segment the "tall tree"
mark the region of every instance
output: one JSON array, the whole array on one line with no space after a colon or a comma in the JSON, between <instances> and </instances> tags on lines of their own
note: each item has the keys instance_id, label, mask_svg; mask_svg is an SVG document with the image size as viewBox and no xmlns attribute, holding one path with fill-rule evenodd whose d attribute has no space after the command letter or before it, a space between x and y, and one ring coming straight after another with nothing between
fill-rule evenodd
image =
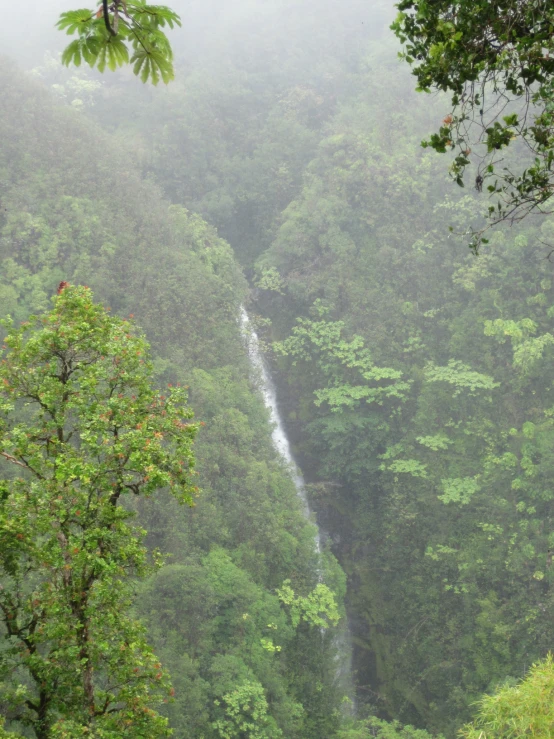
<instances>
[{"instance_id":1,"label":"tall tree","mask_svg":"<svg viewBox=\"0 0 554 739\"><path fill-rule=\"evenodd\" d=\"M145 640L143 626L130 615L134 579L150 570L160 558L155 552L152 565L141 542L144 532L128 523L132 513L121 503L126 494L149 495L167 487L180 502L192 503L192 442L196 431L181 388L171 388L163 395L153 388L147 341L135 332L128 321L112 317L102 306L94 304L89 288L66 286L55 299L52 311L9 330L0 367L0 453L6 469L0 484L0 620L7 642L0 655L0 677L9 720L31 728L37 738L82 736L84 732L100 737L159 737L168 735L167 721L152 708L170 693L169 681Z\"/></svg>"}]
</instances>

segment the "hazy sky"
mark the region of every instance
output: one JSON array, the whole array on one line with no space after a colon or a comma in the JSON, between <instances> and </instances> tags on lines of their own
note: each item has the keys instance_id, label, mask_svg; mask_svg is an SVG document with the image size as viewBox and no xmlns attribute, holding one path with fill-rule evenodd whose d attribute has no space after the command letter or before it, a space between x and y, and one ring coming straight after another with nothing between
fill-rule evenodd
<instances>
[{"instance_id":1,"label":"hazy sky","mask_svg":"<svg viewBox=\"0 0 554 739\"><path fill-rule=\"evenodd\" d=\"M60 13L68 9L88 6L81 0L19 0L15 2L6 0L0 0L0 11L4 22L0 26L0 48L2 52L19 60L23 63L35 63L40 61L47 49L61 49L66 42L64 35L55 30L54 26Z\"/></svg>"},{"instance_id":2,"label":"hazy sky","mask_svg":"<svg viewBox=\"0 0 554 739\"><path fill-rule=\"evenodd\" d=\"M181 13L185 27L176 39L181 38L183 46L191 37L201 41L225 39L227 29L235 31L238 27L249 32L254 46L263 48L263 34L255 39L258 19L271 19L269 26L280 25L285 29L308 32L312 21L315 25L328 17L330 29L338 14L354 28L358 28L370 34L376 18L391 17L393 12L393 0L176 0L162 0L163 4L167 4ZM0 51L16 59L26 66L40 63L46 51L59 52L67 42L67 36L55 30L55 24L60 13L67 9L99 5L100 1L88 2L84 0L19 0L15 3L11 0L0 0L0 8L4 21L0 27Z\"/></svg>"}]
</instances>

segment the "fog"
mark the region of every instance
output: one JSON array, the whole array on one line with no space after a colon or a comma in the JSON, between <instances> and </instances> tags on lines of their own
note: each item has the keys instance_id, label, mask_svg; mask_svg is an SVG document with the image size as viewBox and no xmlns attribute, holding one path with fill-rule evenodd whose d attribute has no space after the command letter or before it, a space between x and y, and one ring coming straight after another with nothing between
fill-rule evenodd
<instances>
[{"instance_id":1,"label":"fog","mask_svg":"<svg viewBox=\"0 0 554 739\"><path fill-rule=\"evenodd\" d=\"M60 52L71 39L54 28L60 12L78 7L73 0L0 2L5 21L0 30L0 317L11 316L16 324L51 310L59 284L91 287L95 301L125 321L125 332L143 332L151 346L153 387L184 386L200 429L195 444L194 508L183 507L164 489L124 501L144 529L147 548L169 553L165 566L131 582L136 615L175 686L151 701L180 739L247 736L234 722L239 709L261 739L360 739L416 736L389 721L416 726L418 739L455 738L487 690L519 680L553 645L554 311L553 218L549 215L494 229L479 259L469 251L467 233L483 223L490 201L471 171L462 189L449 176L450 153L441 155L420 143L449 120L446 96L418 93L389 26L396 12L392 0L177 0L167 3L181 15L183 27L170 32L176 78L168 85L142 84L128 65L113 72L61 66ZM0 655L0 726L33 737L33 701L19 702L21 681L38 695L25 644ZM32 526L4 533L4 479L0 479L0 542L8 541L11 568L27 535L42 545ZM125 640L86 679L102 681L115 652L132 682L136 671ZM17 440L0 447L1 474L31 436L16 428ZM57 647L56 624L35 630L44 654ZM0 611L0 636L16 639L6 607ZM51 512L69 494L53 482L44 495L53 494ZM71 692L76 714L90 720L90 703L81 712L79 685ZM29 607L35 619L50 617L33 592ZM51 698L55 720L67 710L59 690ZM523 152L510 145L512 165L524 167ZM80 632L71 625L63 634L68 643ZM0 570L0 607L8 579ZM94 476L79 476L79 495ZM1 409L11 408L11 397L1 395ZM80 526L80 507L68 535ZM55 445L46 436L45 459ZM98 630L100 646L113 642ZM50 583L42 569L35 582ZM59 531L54 513L49 530Z\"/></svg>"},{"instance_id":2,"label":"fog","mask_svg":"<svg viewBox=\"0 0 554 739\"><path fill-rule=\"evenodd\" d=\"M344 3L337 0L304 0L243 0L231 3L220 0L178 0L170 5L181 16L183 27L170 34L177 58L192 63L201 55L207 54L215 58L231 53L244 55L246 61L264 63L264 57L276 60L276 54L286 53L287 38L295 48L302 38L307 51L315 56L333 51L333 34L339 27L344 29L335 42L344 45L344 51L361 41L379 36L394 14L392 3L382 0L373 3L354 0ZM1 0L0 7L4 17L10 19L10 23L4 24L0 33L0 41L4 53L29 66L38 63L46 51L56 54L64 47L66 36L54 28L60 12L81 7L70 0L22 0L17 6L17 15L13 5Z\"/></svg>"},{"instance_id":3,"label":"fog","mask_svg":"<svg viewBox=\"0 0 554 739\"><path fill-rule=\"evenodd\" d=\"M6 21L0 31L0 41L2 52L28 66L35 64L41 60L46 50L57 52L63 48L65 40L62 34L55 29L55 25L61 12L75 8L75 4L67 0L49 0L45 2L38 0L22 0L15 9L14 4L1 0L0 9L2 16Z\"/></svg>"}]
</instances>

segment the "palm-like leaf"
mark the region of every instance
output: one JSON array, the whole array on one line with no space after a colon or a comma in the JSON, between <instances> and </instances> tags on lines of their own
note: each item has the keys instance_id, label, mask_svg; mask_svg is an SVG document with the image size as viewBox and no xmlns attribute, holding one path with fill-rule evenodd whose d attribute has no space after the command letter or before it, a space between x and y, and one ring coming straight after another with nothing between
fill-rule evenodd
<instances>
[{"instance_id":1,"label":"palm-like leaf","mask_svg":"<svg viewBox=\"0 0 554 739\"><path fill-rule=\"evenodd\" d=\"M61 15L57 25L59 29L64 30L69 34L78 33L78 38L69 44L62 54L62 64L80 66L83 60L92 67L96 65L101 73L107 68L112 71L130 61L133 65L133 71L144 82L151 81L155 86L161 79L166 84L174 78L171 46L165 33L159 29L167 25L171 28L181 25L179 16L166 6L148 5L141 0L128 0L126 4L119 4L119 24L115 35L108 33L103 17L97 18L95 12L87 9L66 12ZM130 51L129 44L132 50L132 56L129 61Z\"/></svg>"},{"instance_id":2,"label":"palm-like leaf","mask_svg":"<svg viewBox=\"0 0 554 739\"><path fill-rule=\"evenodd\" d=\"M66 66L73 64L78 67L81 63L82 59L92 67L96 62L102 40L96 36L81 36L75 40L63 51L61 61Z\"/></svg>"},{"instance_id":3,"label":"palm-like leaf","mask_svg":"<svg viewBox=\"0 0 554 739\"><path fill-rule=\"evenodd\" d=\"M142 47L149 51L154 50L166 57L170 62L173 57L172 48L166 35L161 31L154 27L143 28L139 31L132 29L133 41L133 47L137 50Z\"/></svg>"},{"instance_id":4,"label":"palm-like leaf","mask_svg":"<svg viewBox=\"0 0 554 739\"><path fill-rule=\"evenodd\" d=\"M168 25L171 28L182 25L179 15L166 6L150 5L138 1L134 2L130 0L127 3L127 11L133 17L141 18L151 24L162 26Z\"/></svg>"},{"instance_id":5,"label":"palm-like leaf","mask_svg":"<svg viewBox=\"0 0 554 739\"><path fill-rule=\"evenodd\" d=\"M129 62L129 55L127 47L123 41L117 37L111 36L106 36L99 48L97 59L97 67L100 72L104 72L106 65L111 71L115 71L116 68Z\"/></svg>"},{"instance_id":6,"label":"palm-like leaf","mask_svg":"<svg viewBox=\"0 0 554 739\"><path fill-rule=\"evenodd\" d=\"M174 78L174 70L170 59L157 49L150 49L140 46L135 51L130 62L134 64L133 69L134 74L140 77L144 84L149 80L156 86L161 78L166 84Z\"/></svg>"},{"instance_id":7,"label":"palm-like leaf","mask_svg":"<svg viewBox=\"0 0 554 739\"><path fill-rule=\"evenodd\" d=\"M67 35L70 35L76 32L80 33L94 20L94 12L88 9L81 9L62 13L59 20L56 25L59 30L66 30Z\"/></svg>"}]
</instances>

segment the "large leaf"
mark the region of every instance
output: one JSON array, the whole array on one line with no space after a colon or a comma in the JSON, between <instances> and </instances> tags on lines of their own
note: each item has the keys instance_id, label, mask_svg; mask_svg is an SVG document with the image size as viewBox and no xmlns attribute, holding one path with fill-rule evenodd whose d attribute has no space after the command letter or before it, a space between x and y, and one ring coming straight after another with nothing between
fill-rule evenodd
<instances>
[{"instance_id":1,"label":"large leaf","mask_svg":"<svg viewBox=\"0 0 554 739\"><path fill-rule=\"evenodd\" d=\"M117 67L129 62L129 55L127 47L123 41L117 37L111 36L106 36L100 46L97 58L97 65L100 72L103 72L107 66L113 72Z\"/></svg>"},{"instance_id":2,"label":"large leaf","mask_svg":"<svg viewBox=\"0 0 554 739\"><path fill-rule=\"evenodd\" d=\"M66 66L73 64L78 67L81 63L82 59L92 67L96 63L102 41L98 36L80 36L79 38L70 43L62 53L61 62Z\"/></svg>"},{"instance_id":3,"label":"large leaf","mask_svg":"<svg viewBox=\"0 0 554 739\"><path fill-rule=\"evenodd\" d=\"M174 70L170 59L157 49L148 49L144 47L138 47L130 61L134 64L133 69L134 74L140 77L144 84L150 79L153 84L157 85L160 79L166 84L174 78Z\"/></svg>"},{"instance_id":4,"label":"large leaf","mask_svg":"<svg viewBox=\"0 0 554 739\"><path fill-rule=\"evenodd\" d=\"M56 25L59 30L66 30L67 35L70 35L76 32L82 33L94 18L94 13L88 9L82 9L78 10L70 11L61 14L59 20Z\"/></svg>"},{"instance_id":5,"label":"large leaf","mask_svg":"<svg viewBox=\"0 0 554 739\"><path fill-rule=\"evenodd\" d=\"M148 22L161 26L167 25L172 29L176 26L182 26L179 15L166 6L149 5L139 2L127 2L127 10L131 16L143 17L148 16Z\"/></svg>"},{"instance_id":6,"label":"large leaf","mask_svg":"<svg viewBox=\"0 0 554 739\"><path fill-rule=\"evenodd\" d=\"M117 31L115 35L107 31L103 17L92 11L86 9L66 12L61 15L57 26L69 34L77 33L79 37L66 48L62 55L62 63L67 66L71 65L80 66L83 59L91 66L96 66L102 73L107 68L113 71L123 65L129 63L130 50L127 42L131 41L133 70L145 82L149 80L156 85L162 79L166 84L174 78L171 46L167 37L159 28L167 25L172 28L181 24L179 16L166 6L147 5L139 0L131 1L120 7L119 23L115 23L114 16L110 14L111 25Z\"/></svg>"}]
</instances>

